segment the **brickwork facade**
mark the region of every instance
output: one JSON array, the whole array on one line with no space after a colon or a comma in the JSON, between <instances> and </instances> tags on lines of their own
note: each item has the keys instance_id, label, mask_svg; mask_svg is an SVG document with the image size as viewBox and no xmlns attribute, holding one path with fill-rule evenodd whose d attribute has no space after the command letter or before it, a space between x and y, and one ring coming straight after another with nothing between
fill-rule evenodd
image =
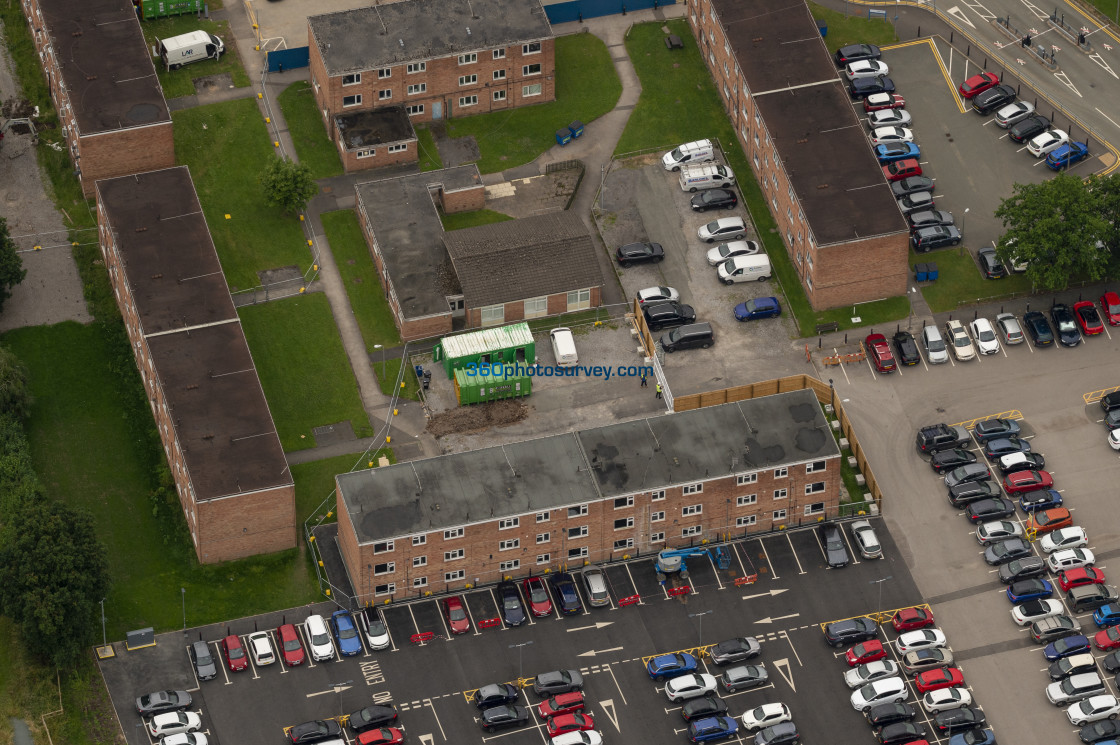
<instances>
[{"instance_id":1,"label":"brickwork facade","mask_svg":"<svg viewBox=\"0 0 1120 745\"><path fill-rule=\"evenodd\" d=\"M347 149L342 142L338 142L339 152L345 172L349 173L405 163L418 162L418 144L416 140L395 143L384 143L374 147L357 149Z\"/></svg>"},{"instance_id":2,"label":"brickwork facade","mask_svg":"<svg viewBox=\"0 0 1120 745\"><path fill-rule=\"evenodd\" d=\"M80 137L72 146L72 150L81 166L81 179L83 194L87 197L94 196L94 185L98 180L171 167L175 164L172 122L161 123Z\"/></svg>"},{"instance_id":3,"label":"brickwork facade","mask_svg":"<svg viewBox=\"0 0 1120 745\"><path fill-rule=\"evenodd\" d=\"M478 186L447 191L441 188L437 197L441 208L446 214L451 214L482 209L485 205L485 188L482 184Z\"/></svg>"},{"instance_id":4,"label":"brickwork facade","mask_svg":"<svg viewBox=\"0 0 1120 745\"><path fill-rule=\"evenodd\" d=\"M599 307L601 303L600 286L595 286L584 290L556 293L547 296L546 313L532 316L534 318ZM486 325L499 325L512 322L526 320L525 310L526 300L504 303L504 319ZM483 327L482 316L482 308L465 308L466 329Z\"/></svg>"}]
</instances>

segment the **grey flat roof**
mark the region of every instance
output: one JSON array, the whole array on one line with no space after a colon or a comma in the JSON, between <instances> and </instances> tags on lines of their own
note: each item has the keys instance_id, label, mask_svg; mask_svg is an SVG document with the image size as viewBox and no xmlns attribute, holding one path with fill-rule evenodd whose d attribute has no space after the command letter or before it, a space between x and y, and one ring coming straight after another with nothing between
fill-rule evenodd
<instances>
[{"instance_id":1,"label":"grey flat roof","mask_svg":"<svg viewBox=\"0 0 1120 745\"><path fill-rule=\"evenodd\" d=\"M814 394L808 389L675 414L631 421L598 428L339 475L339 495L353 522L360 543L379 541L507 516L579 504L625 494L819 458L839 456L839 450Z\"/></svg>"},{"instance_id":2,"label":"grey flat roof","mask_svg":"<svg viewBox=\"0 0 1120 745\"><path fill-rule=\"evenodd\" d=\"M806 4L800 2L778 6L768 0L713 0L713 5L747 83L799 199L817 244L823 246L885 234L906 232L908 228L887 185L843 83Z\"/></svg>"},{"instance_id":3,"label":"grey flat roof","mask_svg":"<svg viewBox=\"0 0 1120 745\"><path fill-rule=\"evenodd\" d=\"M329 76L368 70L415 60L424 60L552 37L552 30L539 0L403 0L385 4L312 16L307 19L312 40L317 47Z\"/></svg>"},{"instance_id":4,"label":"grey flat roof","mask_svg":"<svg viewBox=\"0 0 1120 745\"><path fill-rule=\"evenodd\" d=\"M446 192L483 184L476 165L471 165L356 184L355 188L359 206L369 219L389 276L405 318L415 318L450 312L446 296L452 288L440 286L436 278L453 272L442 240L443 228L430 190L441 186Z\"/></svg>"},{"instance_id":5,"label":"grey flat roof","mask_svg":"<svg viewBox=\"0 0 1120 745\"><path fill-rule=\"evenodd\" d=\"M336 125L344 146L350 150L416 139L416 134L404 106L392 106L381 108L339 115L335 117Z\"/></svg>"},{"instance_id":6,"label":"grey flat roof","mask_svg":"<svg viewBox=\"0 0 1120 745\"><path fill-rule=\"evenodd\" d=\"M80 136L170 121L170 113L157 80L154 64L140 27L137 14L130 0L38 0L76 118Z\"/></svg>"},{"instance_id":7,"label":"grey flat roof","mask_svg":"<svg viewBox=\"0 0 1120 745\"><path fill-rule=\"evenodd\" d=\"M237 314L188 169L183 166L96 182L97 198L105 209L110 229L114 232L128 283L132 290L142 331L145 335L235 318Z\"/></svg>"}]
</instances>

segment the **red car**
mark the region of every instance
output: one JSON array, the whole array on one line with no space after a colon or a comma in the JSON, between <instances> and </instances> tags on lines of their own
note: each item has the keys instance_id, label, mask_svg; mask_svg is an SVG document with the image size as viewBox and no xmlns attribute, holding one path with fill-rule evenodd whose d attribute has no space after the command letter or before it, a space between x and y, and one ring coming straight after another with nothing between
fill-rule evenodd
<instances>
[{"instance_id":1,"label":"red car","mask_svg":"<svg viewBox=\"0 0 1120 745\"><path fill-rule=\"evenodd\" d=\"M452 634L460 634L467 633L470 629L470 621L465 610L461 599L457 596L446 598L442 601L442 606L444 614Z\"/></svg>"},{"instance_id":2,"label":"red car","mask_svg":"<svg viewBox=\"0 0 1120 745\"><path fill-rule=\"evenodd\" d=\"M1026 470L1009 474L1004 478L1003 485L1008 494L1013 494L1053 487L1053 479L1047 471Z\"/></svg>"},{"instance_id":3,"label":"red car","mask_svg":"<svg viewBox=\"0 0 1120 745\"><path fill-rule=\"evenodd\" d=\"M590 715L581 713L572 713L554 717L548 720L547 727L549 737L552 738L567 732L589 730L594 729L594 722Z\"/></svg>"},{"instance_id":4,"label":"red car","mask_svg":"<svg viewBox=\"0 0 1120 745\"><path fill-rule=\"evenodd\" d=\"M921 165L917 159L909 158L889 163L881 167L886 179L890 182L898 181L911 176L918 176L923 174Z\"/></svg>"},{"instance_id":5,"label":"red car","mask_svg":"<svg viewBox=\"0 0 1120 745\"><path fill-rule=\"evenodd\" d=\"M1109 324L1115 326L1120 324L1120 295L1113 291L1109 291L1100 297L1100 302L1103 313Z\"/></svg>"},{"instance_id":6,"label":"red car","mask_svg":"<svg viewBox=\"0 0 1120 745\"><path fill-rule=\"evenodd\" d=\"M965 99L970 99L982 92L997 85L1000 81L998 76L990 72L986 72L970 77L959 86L959 92Z\"/></svg>"},{"instance_id":7,"label":"red car","mask_svg":"<svg viewBox=\"0 0 1120 745\"><path fill-rule=\"evenodd\" d=\"M584 709L585 705L584 695L582 691L573 691L554 696L538 704L537 711L541 718L548 719L565 714L569 714Z\"/></svg>"},{"instance_id":8,"label":"red car","mask_svg":"<svg viewBox=\"0 0 1120 745\"><path fill-rule=\"evenodd\" d=\"M1102 334L1104 330L1104 325L1094 305L1091 301L1079 301L1072 306L1075 317L1084 335L1095 335Z\"/></svg>"},{"instance_id":9,"label":"red car","mask_svg":"<svg viewBox=\"0 0 1120 745\"><path fill-rule=\"evenodd\" d=\"M903 97L899 95L890 93L879 93L870 95L864 99L864 108L866 113L882 110L901 108L905 106L905 101Z\"/></svg>"},{"instance_id":10,"label":"red car","mask_svg":"<svg viewBox=\"0 0 1120 745\"><path fill-rule=\"evenodd\" d=\"M1104 584L1106 580L1102 571L1092 566L1061 571L1058 574L1058 583L1063 591L1067 591L1074 587L1092 584Z\"/></svg>"},{"instance_id":11,"label":"red car","mask_svg":"<svg viewBox=\"0 0 1120 745\"><path fill-rule=\"evenodd\" d=\"M293 624L285 624L277 628L276 633L284 662L290 667L300 665L305 661L305 653L298 634Z\"/></svg>"},{"instance_id":12,"label":"red car","mask_svg":"<svg viewBox=\"0 0 1120 745\"><path fill-rule=\"evenodd\" d=\"M896 612L892 618L892 626L896 632L899 632L918 629L934 625L935 621L933 613L926 609L917 607L903 608Z\"/></svg>"},{"instance_id":13,"label":"red car","mask_svg":"<svg viewBox=\"0 0 1120 745\"><path fill-rule=\"evenodd\" d=\"M1072 516L1067 508L1052 508L1047 510L1033 512L1025 525L1026 532L1044 533L1061 528L1072 526Z\"/></svg>"},{"instance_id":14,"label":"red car","mask_svg":"<svg viewBox=\"0 0 1120 745\"><path fill-rule=\"evenodd\" d=\"M915 685L918 692L923 694L927 692L944 688L964 685L963 675L957 667L941 667L920 673L915 679Z\"/></svg>"},{"instance_id":15,"label":"red car","mask_svg":"<svg viewBox=\"0 0 1120 745\"><path fill-rule=\"evenodd\" d=\"M546 585L541 577L529 577L523 581L524 594L528 598L530 610L533 616L542 617L552 615L552 605Z\"/></svg>"},{"instance_id":16,"label":"red car","mask_svg":"<svg viewBox=\"0 0 1120 745\"><path fill-rule=\"evenodd\" d=\"M249 666L248 658L238 636L236 635L229 635L222 640L221 645L221 649L230 671L236 672L245 670Z\"/></svg>"},{"instance_id":17,"label":"red car","mask_svg":"<svg viewBox=\"0 0 1120 745\"><path fill-rule=\"evenodd\" d=\"M881 334L870 334L865 338L865 343L869 356L877 371L886 374L892 372L896 369L896 365L895 360L885 337Z\"/></svg>"},{"instance_id":18,"label":"red car","mask_svg":"<svg viewBox=\"0 0 1120 745\"><path fill-rule=\"evenodd\" d=\"M376 728L363 732L358 736L357 741L360 745L398 745L404 741L404 734L400 729L394 728Z\"/></svg>"},{"instance_id":19,"label":"red car","mask_svg":"<svg viewBox=\"0 0 1120 745\"><path fill-rule=\"evenodd\" d=\"M1116 626L1112 626L1098 632L1094 638L1094 642L1098 649L1103 650L1112 650L1120 647L1120 627Z\"/></svg>"},{"instance_id":20,"label":"red car","mask_svg":"<svg viewBox=\"0 0 1120 745\"><path fill-rule=\"evenodd\" d=\"M848 665L852 667L869 662L881 659L888 656L881 642L877 640L871 640L857 645L848 650L845 654L845 659Z\"/></svg>"}]
</instances>

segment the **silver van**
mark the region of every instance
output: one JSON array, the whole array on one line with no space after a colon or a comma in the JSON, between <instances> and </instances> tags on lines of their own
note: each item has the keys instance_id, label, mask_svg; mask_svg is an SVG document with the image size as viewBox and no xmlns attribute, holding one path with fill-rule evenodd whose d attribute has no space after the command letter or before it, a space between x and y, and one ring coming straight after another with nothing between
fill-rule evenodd
<instances>
[{"instance_id":1,"label":"silver van","mask_svg":"<svg viewBox=\"0 0 1120 745\"><path fill-rule=\"evenodd\" d=\"M943 338L935 325L927 325L922 330L921 337L925 351L927 361L931 364L941 364L949 361L948 350Z\"/></svg>"},{"instance_id":2,"label":"silver van","mask_svg":"<svg viewBox=\"0 0 1120 745\"><path fill-rule=\"evenodd\" d=\"M685 165L709 162L714 160L715 154L711 140L705 139L683 144L664 155L662 159L664 169L671 171L679 171Z\"/></svg>"}]
</instances>

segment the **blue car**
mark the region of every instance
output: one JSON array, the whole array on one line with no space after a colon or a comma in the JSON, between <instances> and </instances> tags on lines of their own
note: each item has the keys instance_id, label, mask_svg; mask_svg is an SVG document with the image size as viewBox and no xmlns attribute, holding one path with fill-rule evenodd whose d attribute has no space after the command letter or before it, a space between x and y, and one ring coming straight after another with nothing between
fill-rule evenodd
<instances>
[{"instance_id":1,"label":"blue car","mask_svg":"<svg viewBox=\"0 0 1120 745\"><path fill-rule=\"evenodd\" d=\"M1019 499L1019 506L1025 512L1029 513L1039 510L1044 510L1063 505L1062 495L1056 490L1050 489L1027 492L1021 495Z\"/></svg>"},{"instance_id":2,"label":"blue car","mask_svg":"<svg viewBox=\"0 0 1120 745\"><path fill-rule=\"evenodd\" d=\"M1044 657L1049 661L1054 661L1077 654L1091 651L1091 644L1089 639L1083 635L1073 635L1059 639L1052 643L1047 645L1044 650Z\"/></svg>"},{"instance_id":3,"label":"blue car","mask_svg":"<svg viewBox=\"0 0 1120 745\"><path fill-rule=\"evenodd\" d=\"M879 163L883 165L896 161L906 159L916 159L920 158L920 148L914 143L900 143L885 143L874 146L874 151Z\"/></svg>"},{"instance_id":4,"label":"blue car","mask_svg":"<svg viewBox=\"0 0 1120 745\"><path fill-rule=\"evenodd\" d=\"M1093 622L1100 628L1116 625L1120 624L1120 606L1113 604L1107 604L1097 609L1093 615Z\"/></svg>"},{"instance_id":5,"label":"blue car","mask_svg":"<svg viewBox=\"0 0 1120 745\"><path fill-rule=\"evenodd\" d=\"M723 716L699 719L690 723L688 731L690 741L694 743L712 741L734 737L737 732L737 724L734 718Z\"/></svg>"},{"instance_id":6,"label":"blue car","mask_svg":"<svg viewBox=\"0 0 1120 745\"><path fill-rule=\"evenodd\" d=\"M1053 594L1053 586L1048 580L1037 578L1031 578L1012 583L1006 590L1007 597L1014 604L1019 604L1030 600L1048 598Z\"/></svg>"},{"instance_id":7,"label":"blue car","mask_svg":"<svg viewBox=\"0 0 1120 745\"><path fill-rule=\"evenodd\" d=\"M565 572L554 575L549 579L559 608L562 614L573 615L582 612L582 606L576 586L571 574Z\"/></svg>"},{"instance_id":8,"label":"blue car","mask_svg":"<svg viewBox=\"0 0 1120 745\"><path fill-rule=\"evenodd\" d=\"M959 733L952 736L949 741L949 745L995 745L996 742L994 733L991 729L983 728L975 728Z\"/></svg>"},{"instance_id":9,"label":"blue car","mask_svg":"<svg viewBox=\"0 0 1120 745\"><path fill-rule=\"evenodd\" d=\"M777 297L770 297L754 298L734 307L734 316L739 321L744 321L781 316L781 308Z\"/></svg>"},{"instance_id":10,"label":"blue car","mask_svg":"<svg viewBox=\"0 0 1120 745\"><path fill-rule=\"evenodd\" d=\"M1084 159L1089 155L1087 143L1079 142L1069 142L1059 147L1047 154L1046 161L1047 166L1051 169L1057 171L1070 166Z\"/></svg>"},{"instance_id":11,"label":"blue car","mask_svg":"<svg viewBox=\"0 0 1120 745\"><path fill-rule=\"evenodd\" d=\"M698 660L693 656L686 653L674 653L654 657L647 663L647 673L655 680L660 681L673 678L696 671L698 667Z\"/></svg>"},{"instance_id":12,"label":"blue car","mask_svg":"<svg viewBox=\"0 0 1120 745\"><path fill-rule=\"evenodd\" d=\"M352 656L360 654L363 648L352 618L346 610L337 610L331 616L330 622L337 640L340 652L343 656Z\"/></svg>"}]
</instances>

